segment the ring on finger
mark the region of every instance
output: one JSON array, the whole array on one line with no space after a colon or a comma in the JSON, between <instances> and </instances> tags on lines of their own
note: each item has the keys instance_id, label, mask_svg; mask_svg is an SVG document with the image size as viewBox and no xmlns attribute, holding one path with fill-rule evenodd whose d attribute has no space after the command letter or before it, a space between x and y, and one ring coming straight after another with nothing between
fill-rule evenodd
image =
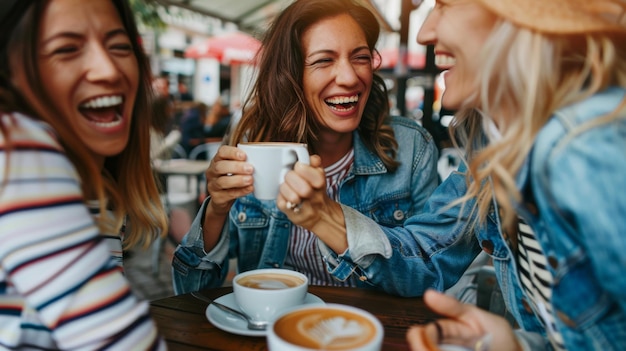
<instances>
[{"instance_id":1,"label":"ring on finger","mask_svg":"<svg viewBox=\"0 0 626 351\"><path fill-rule=\"evenodd\" d=\"M299 213L301 209L302 203L295 204L289 201L287 201L286 205L287 209L293 210L292 211L295 213Z\"/></svg>"}]
</instances>

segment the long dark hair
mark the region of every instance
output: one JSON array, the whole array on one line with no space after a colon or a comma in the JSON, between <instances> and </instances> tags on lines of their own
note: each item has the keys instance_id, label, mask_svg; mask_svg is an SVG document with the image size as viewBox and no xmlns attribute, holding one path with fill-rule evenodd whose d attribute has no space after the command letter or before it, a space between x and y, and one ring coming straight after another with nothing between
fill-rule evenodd
<instances>
[{"instance_id":1,"label":"long dark hair","mask_svg":"<svg viewBox=\"0 0 626 351\"><path fill-rule=\"evenodd\" d=\"M89 152L72 129L68 127L42 86L37 64L37 43L42 15L49 1L20 1L19 15L12 17L10 26L6 23L0 24L5 41L0 42L0 111L8 113L13 112L21 112L48 123L56 131L68 157L75 166L82 181L81 186L85 198L100 200L102 212L106 205L115 212L113 220L104 215L100 217L100 225L102 230L108 233L119 231L127 214L131 224L127 230L124 243L127 248L141 242L146 245L158 235L165 235L167 231L167 218L162 205L149 159L150 137L150 129L153 123L150 102L152 98L150 65L139 40L140 36L136 26L132 10L126 0L110 0L116 8L126 31L131 40L134 54L137 59L140 79L134 107L129 141L127 147L118 155L105 159L104 170L98 167ZM17 61L23 69L30 89L46 111L37 113L34 109L11 83L11 64Z\"/></svg>"},{"instance_id":2,"label":"long dark hair","mask_svg":"<svg viewBox=\"0 0 626 351\"><path fill-rule=\"evenodd\" d=\"M351 0L297 0L285 9L277 18L264 37L262 48L258 58L258 75L250 96L244 104L242 117L230 141L231 146L245 139L251 141L283 141L302 142L308 144L311 152L315 153L315 143L321 126L306 102L303 91L304 56L302 50L302 35L309 27L323 19L347 13L356 21L364 32L370 51L378 56L375 46L379 36L380 26L375 16L366 8ZM398 146L391 127L385 123L388 116L389 104L386 86L382 78L374 73L372 88L358 130L366 146L380 157L390 171L396 170L398 164L394 157Z\"/></svg>"}]
</instances>

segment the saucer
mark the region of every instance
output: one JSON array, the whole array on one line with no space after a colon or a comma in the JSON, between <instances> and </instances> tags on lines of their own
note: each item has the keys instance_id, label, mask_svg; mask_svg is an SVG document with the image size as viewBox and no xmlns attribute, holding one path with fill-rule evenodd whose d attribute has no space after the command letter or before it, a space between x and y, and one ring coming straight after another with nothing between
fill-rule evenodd
<instances>
[{"instance_id":1,"label":"saucer","mask_svg":"<svg viewBox=\"0 0 626 351\"><path fill-rule=\"evenodd\" d=\"M235 334L247 336L265 336L267 331L265 330L251 330L247 328L247 322L240 318L223 311L211 304L206 309L205 314L208 320L214 325L221 330ZM237 310L240 311L235 299L234 293L230 293L215 299L215 301ZM325 304L322 299L312 294L307 293L303 304Z\"/></svg>"}]
</instances>

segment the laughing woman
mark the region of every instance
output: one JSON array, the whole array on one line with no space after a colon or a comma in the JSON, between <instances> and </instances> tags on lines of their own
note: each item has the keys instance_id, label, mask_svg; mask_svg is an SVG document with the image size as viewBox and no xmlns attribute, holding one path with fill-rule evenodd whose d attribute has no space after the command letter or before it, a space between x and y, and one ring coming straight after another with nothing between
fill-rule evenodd
<instances>
[{"instance_id":1,"label":"laughing woman","mask_svg":"<svg viewBox=\"0 0 626 351\"><path fill-rule=\"evenodd\" d=\"M403 273L394 269L390 261L382 265L372 264L375 259L386 260L396 248L378 237L329 235L336 221L350 221L356 213L362 213L384 226L399 226L408 217L420 211L426 199L438 183L436 165L438 153L432 138L421 126L406 118L388 116L389 102L383 80L375 72L381 59L375 49L379 34L379 23L370 11L352 0L298 0L283 11L266 34L258 67L258 79L229 146L220 147L207 172L209 198L204 204L190 231L176 251L173 263L174 286L177 293L221 285L228 269L228 257L237 257L239 272L257 268L280 267L297 270L306 274L311 284L368 287L403 295L412 293ZM252 169L243 152L233 146L243 141L286 141L306 143L313 155L311 162L321 168L316 181L302 180L303 187L315 186L315 195L295 207L276 207L285 200L261 201L252 196ZM292 224L292 218L313 212L318 216L310 220L316 224L308 229Z\"/></svg>"},{"instance_id":2,"label":"laughing woman","mask_svg":"<svg viewBox=\"0 0 626 351\"><path fill-rule=\"evenodd\" d=\"M0 215L0 349L166 349L149 314L148 305L133 295L120 267L122 248L148 242L165 231L167 222L149 164L149 66L137 41L138 35L128 3L124 0L64 0L32 1L4 0L0 6Z\"/></svg>"}]
</instances>

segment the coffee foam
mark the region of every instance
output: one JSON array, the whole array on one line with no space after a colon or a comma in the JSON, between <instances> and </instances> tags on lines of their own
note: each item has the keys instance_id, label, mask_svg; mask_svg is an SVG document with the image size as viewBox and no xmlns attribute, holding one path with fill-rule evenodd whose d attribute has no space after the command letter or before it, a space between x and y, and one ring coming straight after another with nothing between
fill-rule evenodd
<instances>
[{"instance_id":1,"label":"coffee foam","mask_svg":"<svg viewBox=\"0 0 626 351\"><path fill-rule=\"evenodd\" d=\"M329 350L345 350L365 345L373 340L376 335L376 329L374 324L363 316L346 311L331 309L320 308L298 311L285 315L277 321L274 326L275 331L281 338L290 343L307 348Z\"/></svg>"},{"instance_id":2,"label":"coffee foam","mask_svg":"<svg viewBox=\"0 0 626 351\"><path fill-rule=\"evenodd\" d=\"M276 290L289 288L304 284L304 280L298 277L290 275L271 273L261 273L259 274L255 274L242 277L237 280L237 284L247 287L252 288L266 290Z\"/></svg>"}]
</instances>

